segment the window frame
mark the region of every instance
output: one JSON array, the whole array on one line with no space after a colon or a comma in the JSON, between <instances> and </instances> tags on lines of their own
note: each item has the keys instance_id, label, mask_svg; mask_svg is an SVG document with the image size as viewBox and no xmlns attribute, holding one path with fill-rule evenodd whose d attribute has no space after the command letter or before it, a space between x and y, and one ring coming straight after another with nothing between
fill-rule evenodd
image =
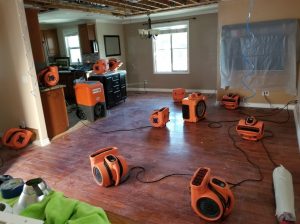
<instances>
[{"instance_id":1,"label":"window frame","mask_svg":"<svg viewBox=\"0 0 300 224\"><path fill-rule=\"evenodd\" d=\"M153 68L153 74L158 75L180 75L185 74L183 75L190 74L190 65L189 60L190 62L189 55L189 23L188 19L183 21L174 22L162 23L152 25L152 28L171 27L171 26L182 25L187 25L187 66L187 70L185 71L179 71L161 72L157 72L156 69L156 61L155 56L156 58L155 43L155 39L152 39L152 50ZM171 51L171 57L172 69L173 67L173 60L172 35L170 35Z\"/></svg>"},{"instance_id":2,"label":"window frame","mask_svg":"<svg viewBox=\"0 0 300 224\"><path fill-rule=\"evenodd\" d=\"M81 59L80 63L82 63L82 55L80 43L80 38L78 33L69 33L64 35L64 39L66 51L67 56L70 58L70 65L73 65L79 63L77 62L72 62L71 59L70 49L79 49L81 57ZM78 36L79 43L79 47L69 47L69 46L66 39L68 39L66 38L71 36Z\"/></svg>"}]
</instances>

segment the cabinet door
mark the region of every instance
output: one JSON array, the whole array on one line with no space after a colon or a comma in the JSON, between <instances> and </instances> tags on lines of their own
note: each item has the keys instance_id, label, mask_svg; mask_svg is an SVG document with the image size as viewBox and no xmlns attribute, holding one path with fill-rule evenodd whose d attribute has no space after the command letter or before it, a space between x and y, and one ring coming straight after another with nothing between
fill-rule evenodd
<instances>
[{"instance_id":1,"label":"cabinet door","mask_svg":"<svg viewBox=\"0 0 300 224\"><path fill-rule=\"evenodd\" d=\"M89 41L91 41L96 40L95 33L95 25L94 24L90 24L88 25L87 26L88 37Z\"/></svg>"},{"instance_id":2,"label":"cabinet door","mask_svg":"<svg viewBox=\"0 0 300 224\"><path fill-rule=\"evenodd\" d=\"M93 53L93 51L91 41L95 40L95 25L93 24L89 25L85 24L80 24L78 27L79 31L79 35L81 51L84 54L88 54Z\"/></svg>"},{"instance_id":3,"label":"cabinet door","mask_svg":"<svg viewBox=\"0 0 300 224\"><path fill-rule=\"evenodd\" d=\"M57 30L55 29L51 29L47 30L43 30L44 44L45 42L48 56L55 57L59 56L59 47L57 34Z\"/></svg>"}]
</instances>

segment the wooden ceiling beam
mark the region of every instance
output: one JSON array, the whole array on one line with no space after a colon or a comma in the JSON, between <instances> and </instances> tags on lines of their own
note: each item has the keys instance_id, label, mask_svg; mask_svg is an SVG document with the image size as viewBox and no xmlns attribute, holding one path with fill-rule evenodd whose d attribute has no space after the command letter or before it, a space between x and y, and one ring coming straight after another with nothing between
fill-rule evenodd
<instances>
[{"instance_id":1,"label":"wooden ceiling beam","mask_svg":"<svg viewBox=\"0 0 300 224\"><path fill-rule=\"evenodd\" d=\"M178 5L185 5L182 1L176 0L168 0L171 2Z\"/></svg>"},{"instance_id":2,"label":"wooden ceiling beam","mask_svg":"<svg viewBox=\"0 0 300 224\"><path fill-rule=\"evenodd\" d=\"M83 6L81 6L75 3L64 3L59 1L53 0L24 0L24 3L31 4L37 4L41 6L43 8L48 8L64 9L77 10L85 12L96 13L112 15L112 11L108 10L97 9L89 7ZM124 16L125 14L125 13L118 10L120 12L116 13L120 15L120 16Z\"/></svg>"},{"instance_id":3,"label":"wooden ceiling beam","mask_svg":"<svg viewBox=\"0 0 300 224\"><path fill-rule=\"evenodd\" d=\"M141 5L145 7L154 8L152 9L157 9L161 8L161 5L154 4L150 2L149 2L146 0L142 0L140 1L132 4L137 5Z\"/></svg>"},{"instance_id":4,"label":"wooden ceiling beam","mask_svg":"<svg viewBox=\"0 0 300 224\"><path fill-rule=\"evenodd\" d=\"M217 3L221 0L143 0L136 2L130 2L126 0L82 0L82 4L70 1L56 0L24 0L25 3L36 4L41 7L50 9L52 8L63 9L80 10L80 11L96 13L112 15L123 16L129 16L154 13L168 11L176 9L190 8L210 4ZM104 9L95 7L93 9L93 5L87 3L96 3L100 5L104 5ZM109 6L106 10L105 6Z\"/></svg>"},{"instance_id":5,"label":"wooden ceiling beam","mask_svg":"<svg viewBox=\"0 0 300 224\"><path fill-rule=\"evenodd\" d=\"M177 9L182 9L195 7L200 6L212 4L218 3L221 0L205 0L207 1L202 1L198 3L196 3L185 5L175 6L167 8L163 8L155 10L152 10L147 13L153 14L151 13L156 13L160 12L169 11ZM129 15L130 16L140 15L144 13L131 13L133 14Z\"/></svg>"},{"instance_id":6,"label":"wooden ceiling beam","mask_svg":"<svg viewBox=\"0 0 300 224\"><path fill-rule=\"evenodd\" d=\"M160 5L165 7L169 7L170 6L166 3L163 3L168 1L164 1L152 0L147 0L148 2L158 4L156 5Z\"/></svg>"},{"instance_id":7,"label":"wooden ceiling beam","mask_svg":"<svg viewBox=\"0 0 300 224\"><path fill-rule=\"evenodd\" d=\"M146 11L150 9L145 7L137 6L129 3L129 2L124 3L124 1L116 0L85 0L87 2L99 3L100 4L111 6L122 8L123 10L126 9L133 9L139 11Z\"/></svg>"}]
</instances>

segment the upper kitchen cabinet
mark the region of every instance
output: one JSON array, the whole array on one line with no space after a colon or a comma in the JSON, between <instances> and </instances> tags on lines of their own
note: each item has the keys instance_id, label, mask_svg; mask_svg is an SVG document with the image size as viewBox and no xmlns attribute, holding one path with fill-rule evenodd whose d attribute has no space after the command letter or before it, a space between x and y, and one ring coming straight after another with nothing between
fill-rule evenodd
<instances>
[{"instance_id":1,"label":"upper kitchen cabinet","mask_svg":"<svg viewBox=\"0 0 300 224\"><path fill-rule=\"evenodd\" d=\"M82 54L86 54L95 53L95 47L93 46L95 43L96 38L95 33L95 24L81 24L78 26L80 42L81 50Z\"/></svg>"},{"instance_id":2,"label":"upper kitchen cabinet","mask_svg":"<svg viewBox=\"0 0 300 224\"><path fill-rule=\"evenodd\" d=\"M42 30L42 36L44 48L46 52L48 57L58 57L60 56L59 47L57 32L57 30L55 29L50 29L46 30Z\"/></svg>"},{"instance_id":3,"label":"upper kitchen cabinet","mask_svg":"<svg viewBox=\"0 0 300 224\"><path fill-rule=\"evenodd\" d=\"M36 65L40 64L44 64L46 60L45 61L45 57L42 44L42 39L40 35L40 27L38 19L38 15L39 11L38 9L26 8L25 10L29 34L34 61Z\"/></svg>"}]
</instances>

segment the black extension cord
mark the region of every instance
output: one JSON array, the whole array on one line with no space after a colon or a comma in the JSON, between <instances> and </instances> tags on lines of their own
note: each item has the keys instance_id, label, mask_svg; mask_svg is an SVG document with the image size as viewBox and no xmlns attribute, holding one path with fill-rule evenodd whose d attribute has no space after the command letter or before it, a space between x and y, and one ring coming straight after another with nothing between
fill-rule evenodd
<instances>
[{"instance_id":1,"label":"black extension cord","mask_svg":"<svg viewBox=\"0 0 300 224\"><path fill-rule=\"evenodd\" d=\"M119 129L108 131L103 131L97 128L92 127L86 124L81 120L80 120L83 125L91 129L96 130L101 134L105 134L119 132L123 132L132 131L144 129L152 127L151 125L143 126L134 128L126 129Z\"/></svg>"},{"instance_id":2,"label":"black extension cord","mask_svg":"<svg viewBox=\"0 0 300 224\"><path fill-rule=\"evenodd\" d=\"M231 133L231 129L236 125L231 125L233 126L229 126L227 131L228 135L232 142L234 147L240 151L244 156L248 162L249 163L257 170L259 174L259 178L256 179L252 178L248 178L243 180L236 183L226 182L231 185L232 185L231 188L234 188L246 182L259 182L263 181L264 177L262 173L261 168L255 163L251 160L245 150L238 146L237 143ZM239 110L240 113L245 115L248 116L252 116L261 118L273 116L285 111L287 112L287 117L286 119L281 121L277 121L266 119L260 119L260 120L277 124L282 124L287 123L290 119L290 113L288 107L288 106L292 104L296 104L299 102L296 100L292 100L287 103L284 107L280 108L274 108L272 113L269 113L261 115L252 115L248 114L241 110ZM274 135L272 131L267 130L264 132L267 132L271 134L268 136L263 137L260 141L265 152L268 158L272 164L273 164L274 168L279 166L279 164L275 162L271 156L269 151L264 142L265 137L266 138L272 138ZM204 120L209 123L208 124L209 129L210 128L220 128L223 126L222 123L228 123L237 122L240 120L224 120L218 121Z\"/></svg>"},{"instance_id":3,"label":"black extension cord","mask_svg":"<svg viewBox=\"0 0 300 224\"><path fill-rule=\"evenodd\" d=\"M139 170L136 174L135 176L136 180L138 180L140 182L145 184L156 183L160 181L169 177L176 176L187 176L192 177L193 174L181 173L173 173L160 177L160 178L148 181L142 180L140 177L141 174L145 174L146 170L144 167L140 166L134 166L136 167L132 167L129 172L131 174L133 171L134 170L138 169Z\"/></svg>"}]
</instances>

